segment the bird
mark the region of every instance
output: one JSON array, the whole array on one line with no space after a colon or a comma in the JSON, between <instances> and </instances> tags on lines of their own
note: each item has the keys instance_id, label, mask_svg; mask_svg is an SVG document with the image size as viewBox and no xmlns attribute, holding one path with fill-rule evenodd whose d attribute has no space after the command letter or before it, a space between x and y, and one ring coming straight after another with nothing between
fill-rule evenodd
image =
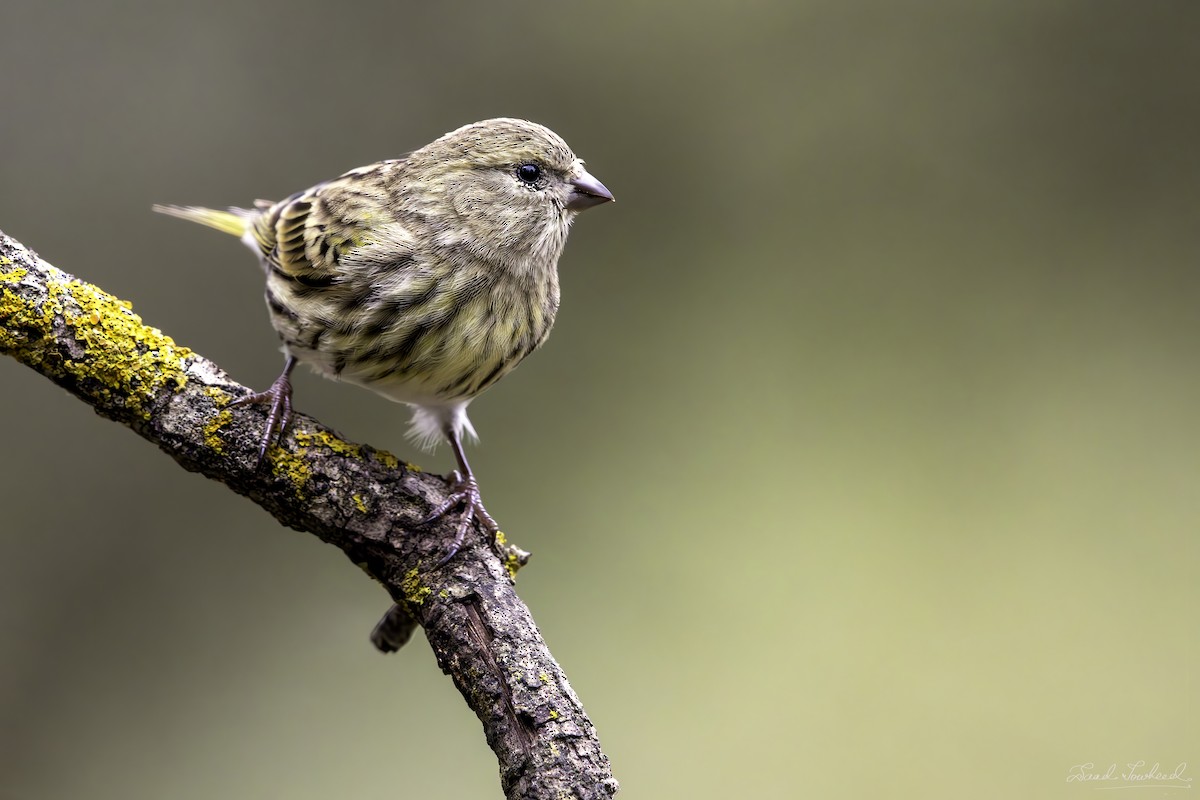
<instances>
[{"instance_id":1,"label":"bird","mask_svg":"<svg viewBox=\"0 0 1200 800\"><path fill-rule=\"evenodd\" d=\"M436 565L445 565L460 549L471 524L477 521L495 545L499 526L486 509L464 450L464 440L478 438L466 412L469 404L546 341L560 304L557 264L577 213L615 199L558 134L543 125L516 118L495 118L465 125L406 155L360 167L274 202L258 200L250 207L211 208L156 204L153 210L235 235L256 255L265 274L265 299L270 320L283 342L284 369L268 390L241 397L234 404L264 404L270 409L257 456L261 465L273 441L281 441L292 415L291 371L301 362L325 377L361 386L412 408L410 435L425 450L445 439L458 466L448 477L449 496L419 524L427 525L456 511L460 514L453 541Z\"/></svg>"}]
</instances>

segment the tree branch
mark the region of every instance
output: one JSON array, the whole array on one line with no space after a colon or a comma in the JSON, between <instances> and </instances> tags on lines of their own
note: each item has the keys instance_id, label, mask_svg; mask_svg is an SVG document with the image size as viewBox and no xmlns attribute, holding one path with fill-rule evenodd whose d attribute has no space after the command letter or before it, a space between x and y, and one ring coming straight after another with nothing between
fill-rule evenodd
<instances>
[{"instance_id":1,"label":"tree branch","mask_svg":"<svg viewBox=\"0 0 1200 800\"><path fill-rule=\"evenodd\" d=\"M528 555L509 545L501 561L478 530L454 559L442 569L430 569L453 537L453 519L413 533L416 523L446 497L446 483L383 451L347 441L309 417L297 413L281 446L272 447L262 468L255 463L266 411L256 406L229 407L230 401L251 392L215 365L141 321L130 305L45 263L34 253L0 231L0 351L43 374L110 419L122 423L161 448L185 468L218 481L262 506L284 525L314 535L335 546L386 587L397 604L371 636L380 650L391 651L403 644L417 624L423 627L438 661L483 723L487 741L498 757L502 787L508 798L610 798L619 789L584 709L513 587L513 577Z\"/></svg>"}]
</instances>

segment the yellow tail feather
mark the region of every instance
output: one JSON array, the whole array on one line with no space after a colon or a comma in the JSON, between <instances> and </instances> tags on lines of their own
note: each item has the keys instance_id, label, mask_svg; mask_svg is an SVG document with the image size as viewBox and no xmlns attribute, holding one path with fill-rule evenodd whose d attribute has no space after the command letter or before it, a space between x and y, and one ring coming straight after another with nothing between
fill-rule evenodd
<instances>
[{"instance_id":1,"label":"yellow tail feather","mask_svg":"<svg viewBox=\"0 0 1200 800\"><path fill-rule=\"evenodd\" d=\"M238 208L232 208L228 210L218 210L201 207L190 206L156 205L151 208L156 212L201 224L238 237L244 236L248 228L249 218L253 212Z\"/></svg>"}]
</instances>

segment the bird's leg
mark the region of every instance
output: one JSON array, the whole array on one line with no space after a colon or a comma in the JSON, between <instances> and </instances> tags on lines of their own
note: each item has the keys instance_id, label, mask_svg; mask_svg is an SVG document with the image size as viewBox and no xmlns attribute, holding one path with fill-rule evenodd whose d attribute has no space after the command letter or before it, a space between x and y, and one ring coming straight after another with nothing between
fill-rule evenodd
<instances>
[{"instance_id":1,"label":"bird's leg","mask_svg":"<svg viewBox=\"0 0 1200 800\"><path fill-rule=\"evenodd\" d=\"M488 534L494 547L499 526L483 505L477 482L467 461L458 432L448 425L444 432L454 452L459 468L449 476L450 496L438 506L419 524L423 526L432 523L457 508L462 508L462 515L456 530L455 537L448 550L434 567L441 567L454 557L461 547L467 531L473 521L477 520Z\"/></svg>"},{"instance_id":2,"label":"bird's leg","mask_svg":"<svg viewBox=\"0 0 1200 800\"><path fill-rule=\"evenodd\" d=\"M264 403L270 402L267 424L260 446L257 464L261 466L268 448L273 440L282 436L292 416L291 402L292 388L290 381L290 374L296 363L296 357L289 355L286 360L283 371L268 390L251 394L238 399L229 404L231 406Z\"/></svg>"}]
</instances>

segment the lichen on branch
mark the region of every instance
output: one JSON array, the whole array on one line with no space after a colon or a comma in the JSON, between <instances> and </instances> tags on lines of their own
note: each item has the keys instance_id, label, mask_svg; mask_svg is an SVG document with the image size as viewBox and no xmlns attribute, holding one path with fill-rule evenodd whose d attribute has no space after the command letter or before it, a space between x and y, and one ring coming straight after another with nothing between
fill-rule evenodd
<instances>
[{"instance_id":1,"label":"lichen on branch","mask_svg":"<svg viewBox=\"0 0 1200 800\"><path fill-rule=\"evenodd\" d=\"M448 494L444 479L423 472L384 451L349 441L310 417L296 413L286 434L259 465L258 448L266 411L252 405L230 406L232 399L251 393L211 362L141 320L131 305L42 261L37 255L0 231L0 352L38 371L109 418L122 423L166 452L187 470L198 472L255 501L285 526L313 534L336 547L386 588L397 605L373 637L382 650L396 649L419 624L429 640L440 665L481 720L487 740L498 758L502 786L508 798L610 798L619 789L586 713L514 588L513 577L528 555L507 543L499 556L478 528L449 565L433 568L454 536L455 520L447 519L423 529L418 523Z\"/></svg>"}]
</instances>

